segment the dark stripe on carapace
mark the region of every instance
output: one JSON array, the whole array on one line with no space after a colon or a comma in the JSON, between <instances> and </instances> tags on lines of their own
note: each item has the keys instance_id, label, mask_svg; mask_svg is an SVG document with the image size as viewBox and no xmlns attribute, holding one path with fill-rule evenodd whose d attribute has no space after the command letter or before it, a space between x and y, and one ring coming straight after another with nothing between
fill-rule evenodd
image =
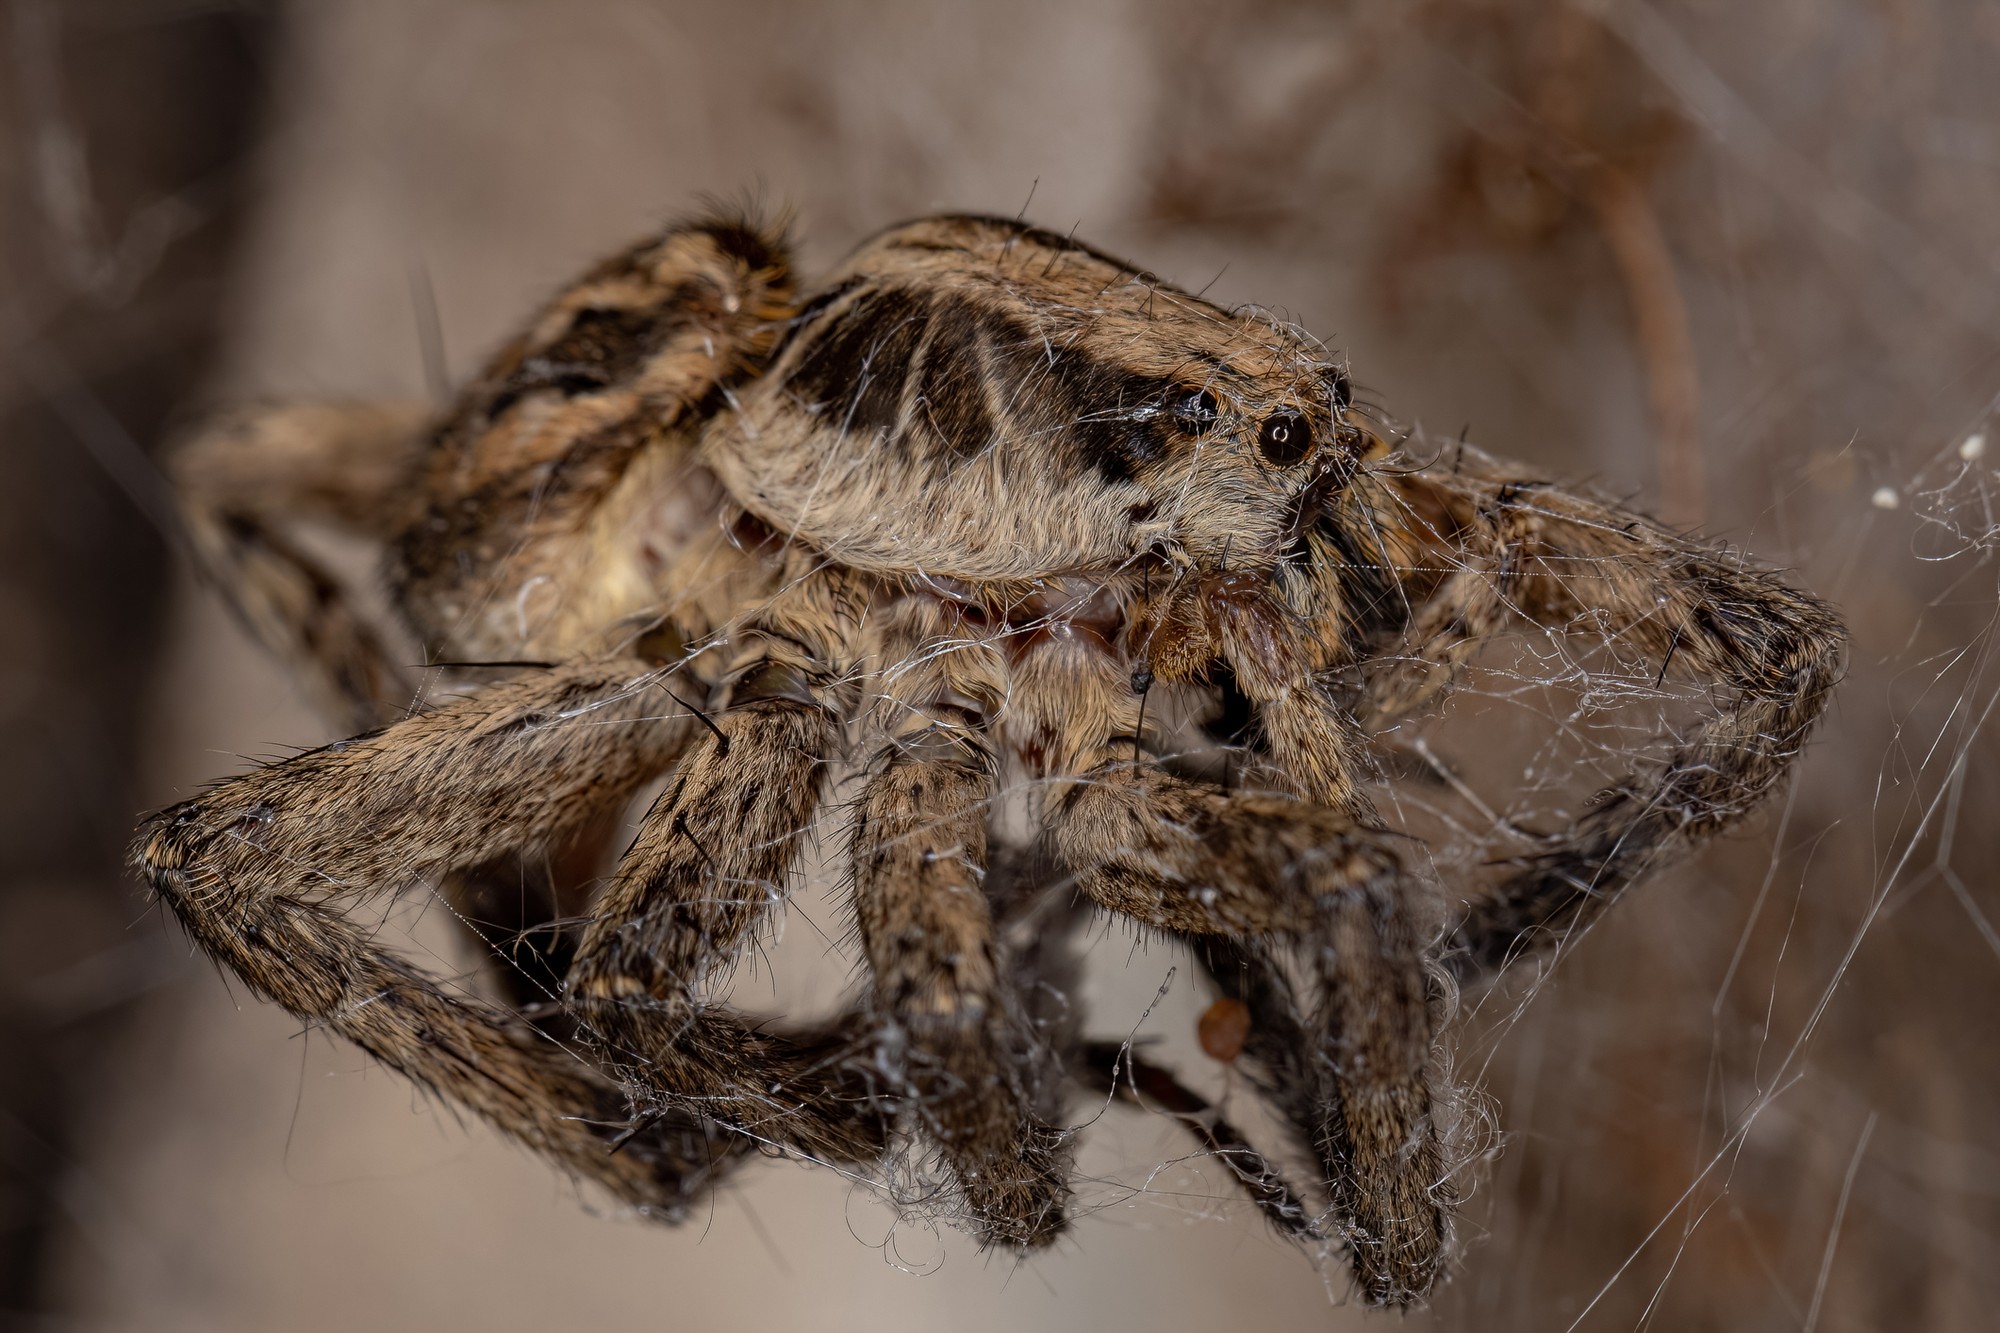
<instances>
[{"instance_id":1,"label":"dark stripe on carapace","mask_svg":"<svg viewBox=\"0 0 2000 1333\"><path fill-rule=\"evenodd\" d=\"M785 387L804 402L826 404L824 420L850 430L894 432L899 428L905 380L931 314L928 299L892 287L866 294L836 314L823 318L817 327L801 328L797 336L808 343L788 376Z\"/></svg>"},{"instance_id":2,"label":"dark stripe on carapace","mask_svg":"<svg viewBox=\"0 0 2000 1333\"><path fill-rule=\"evenodd\" d=\"M922 348L913 425L932 431L952 455L973 458L993 442L997 428L987 402L990 370L982 313L963 297L939 297L933 304L928 337Z\"/></svg>"},{"instance_id":3,"label":"dark stripe on carapace","mask_svg":"<svg viewBox=\"0 0 2000 1333\"><path fill-rule=\"evenodd\" d=\"M994 371L1011 395L1012 414L1031 423L1045 439L1070 441L1075 461L1113 483L1131 480L1141 467L1163 456L1176 438L1164 408L1172 385L1164 379L1135 373L1119 365L1100 362L1071 347L1051 343L1034 330L1007 315L985 314Z\"/></svg>"},{"instance_id":4,"label":"dark stripe on carapace","mask_svg":"<svg viewBox=\"0 0 2000 1333\"><path fill-rule=\"evenodd\" d=\"M1164 409L1173 385L1165 378L1143 375L1049 340L1017 316L960 296L925 297L897 287L864 292L845 307L831 304L795 337L804 344L787 376L786 389L805 403L823 404L822 421L845 430L881 432L891 443L902 444L906 427L934 433L951 454L970 457L988 446L997 433L991 397L996 389L1000 411L1019 434L1057 448L1066 441L1079 473L1092 470L1109 482L1126 482L1172 447L1177 437ZM904 419L905 388L916 375L914 413Z\"/></svg>"},{"instance_id":5,"label":"dark stripe on carapace","mask_svg":"<svg viewBox=\"0 0 2000 1333\"><path fill-rule=\"evenodd\" d=\"M863 286L868 280L856 277L848 279L812 296L786 324L783 334L771 354L773 360L781 356L795 339L824 315L827 310L857 288Z\"/></svg>"}]
</instances>

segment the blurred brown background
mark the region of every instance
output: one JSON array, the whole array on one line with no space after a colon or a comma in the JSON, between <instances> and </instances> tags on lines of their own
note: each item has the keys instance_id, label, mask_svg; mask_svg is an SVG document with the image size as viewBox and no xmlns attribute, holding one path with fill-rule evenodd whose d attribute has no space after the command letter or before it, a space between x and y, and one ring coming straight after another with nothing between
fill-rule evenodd
<instances>
[{"instance_id":1,"label":"blurred brown background","mask_svg":"<svg viewBox=\"0 0 2000 1333\"><path fill-rule=\"evenodd\" d=\"M2000 1084L1987 1017L2000 997L2000 759L1991 740L1998 436L1985 445L2000 366L2000 5L1949 0L1355 0L996 0L976 6L603 0L6 0L0 16L0 902L0 1315L29 1329L664 1328L1323 1328L1395 1323L1342 1305L1344 1280L1276 1241L1168 1125L1117 1109L1088 1132L1084 1218L1058 1252L1022 1264L892 1217L864 1187L786 1164L760 1164L675 1233L607 1217L546 1169L215 977L116 869L136 813L329 732L171 558L150 452L173 421L242 397L424 397L427 291L455 378L570 272L708 193L792 207L813 268L886 222L944 206L1029 216L1135 258L1214 299L1275 305L1349 353L1368 398L1441 438L1459 434L1742 544L1843 605L1856 635L1849 679L1789 801L1623 904L1545 979L1520 978L1470 1005L1460 1057L1496 1098L1505 1141L1472 1202L1462 1271L1415 1324L1467 1329L1988 1328L2000 1289ZM1199 1006L1185 962L1112 929L1090 940L1094 1028L1185 1040ZM849 963L814 931L835 906L809 892L756 986L773 1009L843 984ZM409 903L413 944L466 965L451 934Z\"/></svg>"}]
</instances>

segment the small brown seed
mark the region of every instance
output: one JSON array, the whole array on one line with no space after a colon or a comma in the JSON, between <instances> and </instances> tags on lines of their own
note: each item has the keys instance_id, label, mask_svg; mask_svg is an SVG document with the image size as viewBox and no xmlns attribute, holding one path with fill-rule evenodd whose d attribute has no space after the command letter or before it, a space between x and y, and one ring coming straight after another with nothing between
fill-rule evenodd
<instances>
[{"instance_id":1,"label":"small brown seed","mask_svg":"<svg viewBox=\"0 0 2000 1333\"><path fill-rule=\"evenodd\" d=\"M1225 997L1218 999L1205 1010L1198 1022L1198 1036L1201 1047L1211 1058L1226 1063L1234 1062L1244 1049L1252 1019L1248 1007L1236 999Z\"/></svg>"}]
</instances>

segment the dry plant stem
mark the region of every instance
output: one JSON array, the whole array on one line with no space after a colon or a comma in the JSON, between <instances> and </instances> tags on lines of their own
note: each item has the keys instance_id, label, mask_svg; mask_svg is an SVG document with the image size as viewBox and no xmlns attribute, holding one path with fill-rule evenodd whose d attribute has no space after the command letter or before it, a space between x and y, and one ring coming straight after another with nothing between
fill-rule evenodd
<instances>
[{"instance_id":1,"label":"dry plant stem","mask_svg":"<svg viewBox=\"0 0 2000 1333\"><path fill-rule=\"evenodd\" d=\"M1612 252L1630 306L1656 434L1661 518L1682 530L1698 527L1705 518L1706 486L1701 430L1699 384L1692 336L1671 253L1648 190L1661 147L1644 132L1607 142L1605 124L1617 124L1631 114L1629 88L1605 101L1602 53L1612 38L1597 10L1560 2L1549 10L1542 26L1544 67L1529 96L1542 125L1553 133L1552 153L1591 210Z\"/></svg>"},{"instance_id":2,"label":"dry plant stem","mask_svg":"<svg viewBox=\"0 0 2000 1333\"><path fill-rule=\"evenodd\" d=\"M1670 525L1684 529L1698 527L1705 518L1706 486L1701 424L1699 384L1692 336L1671 253L1641 176L1608 163L1585 173L1585 191L1617 264L1632 309L1637 343L1647 378L1650 404L1658 438L1661 517Z\"/></svg>"}]
</instances>

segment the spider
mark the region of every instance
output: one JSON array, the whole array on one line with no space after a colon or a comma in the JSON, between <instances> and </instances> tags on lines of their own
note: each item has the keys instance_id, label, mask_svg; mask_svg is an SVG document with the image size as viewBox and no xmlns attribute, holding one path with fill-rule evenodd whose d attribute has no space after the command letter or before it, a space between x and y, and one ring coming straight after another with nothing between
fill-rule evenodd
<instances>
[{"instance_id":1,"label":"spider","mask_svg":"<svg viewBox=\"0 0 2000 1333\"><path fill-rule=\"evenodd\" d=\"M1424 1299L1453 1251L1452 1089L1438 1040L1456 992L1578 928L1646 870L1736 823L1784 778L1837 679L1845 636L1829 608L1745 560L1467 449L1415 460L1354 403L1348 374L1320 343L1259 310L1224 310L1084 244L1013 220L940 215L877 234L812 292L797 288L781 234L720 214L671 227L602 262L546 305L436 422L400 408L265 408L200 432L174 457L195 550L247 620L361 733L226 781L146 822L132 861L199 944L252 988L650 1215L669 1220L756 1150L873 1170L907 1143L983 1242L1030 1250L1063 1232L1071 1180L1065 1102L1079 1084L1164 1108L1204 1140L1283 1232L1343 1245L1363 1299L1392 1306ZM1705 688L1706 713L1531 852L1499 859L1451 920L1428 920L1413 867L1421 845L1385 825L1370 798L1368 737L1439 697L1481 642L1520 622L1605 643ZM1064 927L1093 908L1187 942L1234 1017L1246 1067L1321 1179L1297 1191L1205 1101L1125 1045L1087 1040L1056 1005ZM778 903L823 803L845 804L848 889L869 984L844 1014L786 1030L729 1008L717 988ZM426 974L374 939L359 899L431 881L501 957L499 999ZM393 603L461 694L430 702L346 591L286 531L298 519L326 520L383 542ZM663 781L624 852L592 874L628 803ZM995 802L1025 792L1033 836L1005 838ZM1225 771L1201 759L1203 732L1224 737Z\"/></svg>"}]
</instances>

